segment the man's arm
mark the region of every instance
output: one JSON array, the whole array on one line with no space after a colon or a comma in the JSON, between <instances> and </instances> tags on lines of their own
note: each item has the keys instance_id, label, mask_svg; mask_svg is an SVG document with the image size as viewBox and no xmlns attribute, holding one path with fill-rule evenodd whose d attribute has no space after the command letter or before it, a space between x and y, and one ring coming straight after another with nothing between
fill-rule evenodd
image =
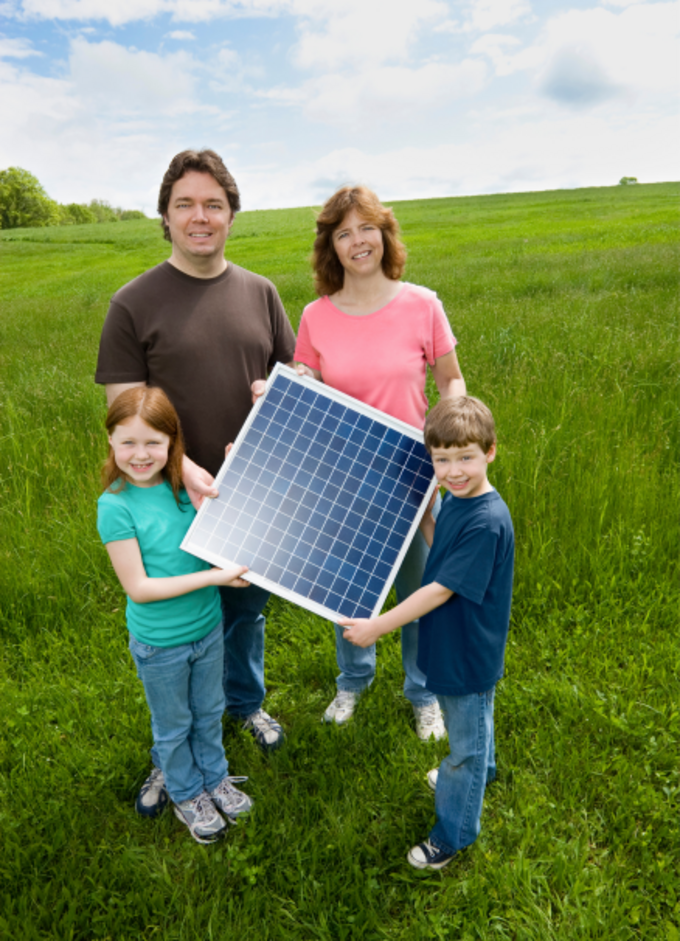
<instances>
[{"instance_id":1,"label":"man's arm","mask_svg":"<svg viewBox=\"0 0 680 941\"><path fill-rule=\"evenodd\" d=\"M105 385L107 407L110 407L113 402L118 395L127 390L133 388L146 385L146 382L142 381L137 382L123 383L111 383Z\"/></svg>"},{"instance_id":2,"label":"man's arm","mask_svg":"<svg viewBox=\"0 0 680 941\"><path fill-rule=\"evenodd\" d=\"M355 619L339 618L338 625L345 628L343 638L358 646L367 647L376 642L378 638L428 613L448 601L454 592L435 582L422 587L403 602L388 612L375 618L365 619Z\"/></svg>"}]
</instances>

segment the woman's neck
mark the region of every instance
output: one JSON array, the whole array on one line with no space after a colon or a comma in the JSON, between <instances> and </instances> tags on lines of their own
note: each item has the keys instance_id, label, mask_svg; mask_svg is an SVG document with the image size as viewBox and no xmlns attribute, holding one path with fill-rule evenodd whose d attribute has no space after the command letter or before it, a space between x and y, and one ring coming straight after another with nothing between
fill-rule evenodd
<instances>
[{"instance_id":1,"label":"woman's neck","mask_svg":"<svg viewBox=\"0 0 680 941\"><path fill-rule=\"evenodd\" d=\"M397 295L401 289L403 283L388 279L381 270L373 276L364 278L353 277L346 272L343 287L329 298L334 305L343 312L355 316L366 316L376 312L391 302Z\"/></svg>"}]
</instances>

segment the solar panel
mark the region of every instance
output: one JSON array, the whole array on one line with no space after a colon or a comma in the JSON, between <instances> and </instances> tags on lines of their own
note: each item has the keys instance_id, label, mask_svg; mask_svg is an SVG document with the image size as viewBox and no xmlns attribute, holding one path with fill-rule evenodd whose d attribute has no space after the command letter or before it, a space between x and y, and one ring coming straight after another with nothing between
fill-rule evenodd
<instances>
[{"instance_id":1,"label":"solar panel","mask_svg":"<svg viewBox=\"0 0 680 941\"><path fill-rule=\"evenodd\" d=\"M435 487L431 461L423 444L422 434L410 426L278 363L215 479L220 497L204 501L181 547L218 567L230 561L249 566L247 579L326 618L377 616Z\"/></svg>"}]
</instances>

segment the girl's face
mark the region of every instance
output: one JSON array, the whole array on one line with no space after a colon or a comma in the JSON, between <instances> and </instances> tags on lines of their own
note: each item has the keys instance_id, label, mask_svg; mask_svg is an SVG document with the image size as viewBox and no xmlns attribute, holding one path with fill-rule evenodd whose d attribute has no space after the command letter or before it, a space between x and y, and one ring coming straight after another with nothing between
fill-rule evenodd
<instances>
[{"instance_id":1,"label":"girl's face","mask_svg":"<svg viewBox=\"0 0 680 941\"><path fill-rule=\"evenodd\" d=\"M169 436L152 428L140 416L136 415L116 425L108 440L113 450L115 463L126 479L135 485L141 487L154 487L162 482L162 471L167 463L171 440Z\"/></svg>"}]
</instances>

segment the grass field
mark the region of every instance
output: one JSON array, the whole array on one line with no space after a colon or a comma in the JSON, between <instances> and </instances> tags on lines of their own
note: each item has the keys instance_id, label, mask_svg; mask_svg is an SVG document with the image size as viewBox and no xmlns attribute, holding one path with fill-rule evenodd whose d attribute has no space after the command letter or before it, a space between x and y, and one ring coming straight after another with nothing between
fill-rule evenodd
<instances>
[{"instance_id":1,"label":"grass field","mask_svg":"<svg viewBox=\"0 0 680 941\"><path fill-rule=\"evenodd\" d=\"M27 940L236 939L247 940L595 939L680 941L678 556L678 202L680 183L396 203L409 255L406 279L436 289L451 318L468 389L489 403L497 419L500 452L490 475L513 513L517 539L516 584L506 672L496 696L499 781L487 793L480 839L440 874L418 874L405 863L406 849L426 835L433 821L433 800L424 775L446 752L445 743L422 744L414 734L410 707L402 697L399 638L382 640L376 681L347 728L325 728L318 720L334 692L334 652L331 625L276 598L268 606L267 707L287 728L287 747L267 759L246 734L227 722L224 739L233 774L247 774L256 809L219 847L198 847L170 812L154 823L136 818L132 801L149 768L150 731L143 693L127 651L123 597L95 529L98 467L105 453L103 394L92 382L99 334L110 296L119 286L169 254L155 222L0 232L0 638L0 938ZM313 294L308 263L314 218L310 209L245 213L238 217L226 255L275 281L294 326Z\"/></svg>"}]
</instances>

